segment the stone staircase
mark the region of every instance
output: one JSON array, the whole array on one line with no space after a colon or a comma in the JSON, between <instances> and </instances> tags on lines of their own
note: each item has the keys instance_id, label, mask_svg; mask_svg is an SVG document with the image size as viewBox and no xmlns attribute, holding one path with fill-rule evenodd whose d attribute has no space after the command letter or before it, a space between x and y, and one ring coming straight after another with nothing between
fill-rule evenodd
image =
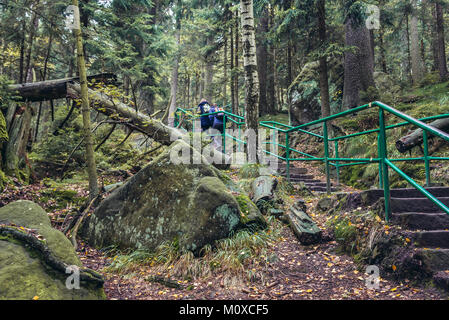
<instances>
[{"instance_id":1,"label":"stone staircase","mask_svg":"<svg viewBox=\"0 0 449 320\"><path fill-rule=\"evenodd\" d=\"M449 216L440 209L421 193L418 190L414 189L391 189L391 199L392 223L399 225L404 229L416 248L415 257L421 261L425 270L432 271L435 284L449 291ZM426 189L443 203L449 206L449 187L432 187ZM384 197L383 190L369 190L362 193L367 203L370 204L374 203L380 199L383 201Z\"/></svg>"},{"instance_id":2,"label":"stone staircase","mask_svg":"<svg viewBox=\"0 0 449 320\"><path fill-rule=\"evenodd\" d=\"M291 183L296 184L303 183L310 191L315 192L327 192L326 186L326 182L321 180L316 179L315 175L308 174L307 168L303 168L293 167L291 164L290 169L290 179ZM286 164L279 162L278 165L278 172L282 177L287 177L286 170ZM334 192L338 191L337 187L332 186L330 191Z\"/></svg>"},{"instance_id":3,"label":"stone staircase","mask_svg":"<svg viewBox=\"0 0 449 320\"><path fill-rule=\"evenodd\" d=\"M391 207L392 215L391 219L392 223L401 226L415 246L415 257L421 261L424 269L428 271L432 272L434 283L449 292L449 216L434 204L420 192L415 188L391 189ZM299 168L290 166L290 179L293 184L303 183L310 190L317 193L326 192L326 182L316 179L314 175L308 174L307 168ZM383 202L384 196L384 191L380 189L363 191L363 196L365 205L371 205L380 200ZM444 204L449 207L449 187L431 187L426 189ZM278 163L278 173L286 178L286 167L285 163ZM337 187L332 187L332 192L338 191Z\"/></svg>"}]
</instances>

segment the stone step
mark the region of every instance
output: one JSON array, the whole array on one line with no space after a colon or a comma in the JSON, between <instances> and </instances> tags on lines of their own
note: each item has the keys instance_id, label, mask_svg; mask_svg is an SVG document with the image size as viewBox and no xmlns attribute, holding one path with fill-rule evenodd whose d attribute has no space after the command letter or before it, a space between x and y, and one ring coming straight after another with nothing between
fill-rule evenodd
<instances>
[{"instance_id":1,"label":"stone step","mask_svg":"<svg viewBox=\"0 0 449 320\"><path fill-rule=\"evenodd\" d=\"M309 180L314 180L315 177L313 175L301 174L290 174L290 178L292 179ZM286 173L282 174L282 176L286 177Z\"/></svg>"},{"instance_id":2,"label":"stone step","mask_svg":"<svg viewBox=\"0 0 449 320\"><path fill-rule=\"evenodd\" d=\"M302 179L292 178L289 180L293 183L299 183L301 182L305 184L309 184L311 185L316 184L324 186L326 186L326 183L320 180Z\"/></svg>"},{"instance_id":3,"label":"stone step","mask_svg":"<svg viewBox=\"0 0 449 320\"><path fill-rule=\"evenodd\" d=\"M312 190L310 191L317 192L321 192L325 193L327 192L327 188L325 187L313 187L308 189ZM335 192L339 191L339 189L332 187L331 190L331 192Z\"/></svg>"},{"instance_id":4,"label":"stone step","mask_svg":"<svg viewBox=\"0 0 449 320\"><path fill-rule=\"evenodd\" d=\"M446 271L441 271L436 273L433 277L433 280L436 286L444 290L449 292L449 270L444 270Z\"/></svg>"},{"instance_id":5,"label":"stone step","mask_svg":"<svg viewBox=\"0 0 449 320\"><path fill-rule=\"evenodd\" d=\"M416 232L412 233L412 237L416 246L427 248L436 248L449 249L449 231L441 230L435 230L433 231L426 231Z\"/></svg>"},{"instance_id":6,"label":"stone step","mask_svg":"<svg viewBox=\"0 0 449 320\"><path fill-rule=\"evenodd\" d=\"M449 249L418 249L415 254L416 258L420 259L427 268L435 272L449 270Z\"/></svg>"},{"instance_id":7,"label":"stone step","mask_svg":"<svg viewBox=\"0 0 449 320\"><path fill-rule=\"evenodd\" d=\"M449 215L442 213L415 213L409 212L407 213L392 213L392 219L393 223L398 224L410 230L440 230L449 229Z\"/></svg>"},{"instance_id":8,"label":"stone step","mask_svg":"<svg viewBox=\"0 0 449 320\"><path fill-rule=\"evenodd\" d=\"M303 174L307 174L308 172L309 171L305 168L290 167L290 174L296 174L300 175ZM279 173L284 174L286 173L286 168L284 167L279 167L278 170Z\"/></svg>"},{"instance_id":9,"label":"stone step","mask_svg":"<svg viewBox=\"0 0 449 320\"><path fill-rule=\"evenodd\" d=\"M440 213L443 211L435 205L430 199L424 198L391 198L391 211L394 213L417 212L428 213ZM447 206L449 206L449 197L442 198L438 198L441 202Z\"/></svg>"},{"instance_id":10,"label":"stone step","mask_svg":"<svg viewBox=\"0 0 449 320\"><path fill-rule=\"evenodd\" d=\"M391 189L391 197L396 198L424 198L425 196L415 188L402 188L400 189ZM384 191L381 189L374 189L370 190L362 191L362 196L367 205L371 205L380 199L384 197ZM425 189L437 198L442 197L449 197L449 187L431 187Z\"/></svg>"}]
</instances>

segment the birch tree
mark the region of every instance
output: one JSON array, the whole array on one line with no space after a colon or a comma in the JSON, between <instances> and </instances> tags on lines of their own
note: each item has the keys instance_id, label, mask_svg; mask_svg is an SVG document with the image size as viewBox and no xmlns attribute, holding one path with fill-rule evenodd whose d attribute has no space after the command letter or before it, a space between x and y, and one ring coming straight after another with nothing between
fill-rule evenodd
<instances>
[{"instance_id":1,"label":"birch tree","mask_svg":"<svg viewBox=\"0 0 449 320\"><path fill-rule=\"evenodd\" d=\"M255 35L253 0L241 0L240 5L242 32L243 53L244 63L244 69L246 88L246 126L248 130L253 130L256 134L256 138L258 131L259 103L259 97L260 93L259 88L259 83L257 63Z\"/></svg>"}]
</instances>

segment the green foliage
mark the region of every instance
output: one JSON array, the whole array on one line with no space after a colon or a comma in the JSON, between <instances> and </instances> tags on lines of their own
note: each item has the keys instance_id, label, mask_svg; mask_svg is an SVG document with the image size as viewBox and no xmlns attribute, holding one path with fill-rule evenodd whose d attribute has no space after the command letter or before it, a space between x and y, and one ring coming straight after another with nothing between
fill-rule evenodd
<instances>
[{"instance_id":1,"label":"green foliage","mask_svg":"<svg viewBox=\"0 0 449 320\"><path fill-rule=\"evenodd\" d=\"M258 164L244 164L241 169L240 169L238 174L241 179L247 179L256 178L260 176L260 170L265 167L264 166L260 164L256 163Z\"/></svg>"}]
</instances>

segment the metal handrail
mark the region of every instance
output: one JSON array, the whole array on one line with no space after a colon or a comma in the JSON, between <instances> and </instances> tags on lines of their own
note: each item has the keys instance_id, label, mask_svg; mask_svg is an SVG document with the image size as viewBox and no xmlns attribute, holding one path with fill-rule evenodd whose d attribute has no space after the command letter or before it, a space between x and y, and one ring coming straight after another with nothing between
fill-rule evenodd
<instances>
[{"instance_id":1,"label":"metal handrail","mask_svg":"<svg viewBox=\"0 0 449 320\"><path fill-rule=\"evenodd\" d=\"M374 163L379 163L379 181L380 187L384 189L385 207L385 218L389 222L391 212L390 203L390 186L388 172L389 168L393 169L397 173L422 193L446 213L449 214L449 208L442 203L398 168L393 162L422 160L425 161L426 175L426 186L430 186L430 161L435 160L449 160L447 157L431 157L428 153L428 135L431 134L449 142L449 135L446 133L423 122L426 121L449 118L449 114L427 117L419 120L409 116L396 109L381 102L376 101L356 108L302 125L285 130L269 124L269 122L261 122L262 126L284 133L286 137L286 144L276 144L285 150L286 156L282 157L287 163L287 177L290 178L290 161L320 161L325 163L326 171L326 180L327 192L331 193L330 167L333 166L337 169L337 181L339 181L339 168L344 167ZM386 146L387 131L396 128L401 127L406 125L413 125L423 130L424 156L411 158L389 159ZM333 138L329 138L328 133L328 122L335 119L340 118L369 109L376 107L379 111L379 127L380 128ZM378 133L378 158L341 158L338 151L339 141L374 133ZM312 158L312 156L290 148L289 137L293 132L298 132L322 138L324 143L324 158ZM387 112L405 121L394 125L386 126L385 121L385 113ZM323 126L323 136L318 135L305 129L320 124ZM329 142L335 142L335 157L330 157L329 152ZM290 158L291 152L303 154L307 158ZM276 125L282 125L277 122Z\"/></svg>"},{"instance_id":2,"label":"metal handrail","mask_svg":"<svg viewBox=\"0 0 449 320\"><path fill-rule=\"evenodd\" d=\"M276 154L266 150L264 152L287 162L286 171L287 177L290 181L290 162L295 161L315 161L324 163L326 170L326 191L331 194L330 166L335 167L337 172L337 180L339 184L340 168L345 167L375 163L379 163L379 186L384 190L385 208L385 219L389 222L391 213L390 200L389 168L397 173L447 214L449 214L449 208L431 194L410 177L400 170L394 163L402 161L425 161L426 187L431 186L430 167L430 161L449 161L449 157L433 157L428 154L428 135L433 135L449 142L449 135L441 130L428 125L424 122L438 119L449 118L449 114L439 115L420 119L416 119L396 109L381 102L376 101L347 111L295 127L274 121L264 121L260 122L261 127L280 133L285 134L285 144L277 142L275 138L270 142L265 143L278 146L285 150L285 155ZM387 131L401 126L413 125L423 130L424 157L389 159L387 149ZM333 138L328 137L328 122L340 118L372 108L378 108L379 128ZM339 157L339 142L352 138L377 133L378 156L374 158L345 158ZM223 150L226 151L226 136L239 143L239 151L242 144L247 144L241 138L241 126L245 124L245 118L226 111L219 111L214 113L204 114L191 114L190 119L194 123L195 119L205 116L220 114L224 114L223 129ZM292 134L297 132L315 137L323 140L324 148L324 157L319 158L290 147L290 138ZM228 119L239 127L239 139L226 133ZM405 121L387 127L385 119L385 112L387 112ZM323 135L306 130L306 128L321 124L323 128ZM333 141L335 145L335 156L331 158L329 145ZM175 115L179 112L189 114L185 109L178 108ZM296 158L291 155L298 154L305 158Z\"/></svg>"}]
</instances>

